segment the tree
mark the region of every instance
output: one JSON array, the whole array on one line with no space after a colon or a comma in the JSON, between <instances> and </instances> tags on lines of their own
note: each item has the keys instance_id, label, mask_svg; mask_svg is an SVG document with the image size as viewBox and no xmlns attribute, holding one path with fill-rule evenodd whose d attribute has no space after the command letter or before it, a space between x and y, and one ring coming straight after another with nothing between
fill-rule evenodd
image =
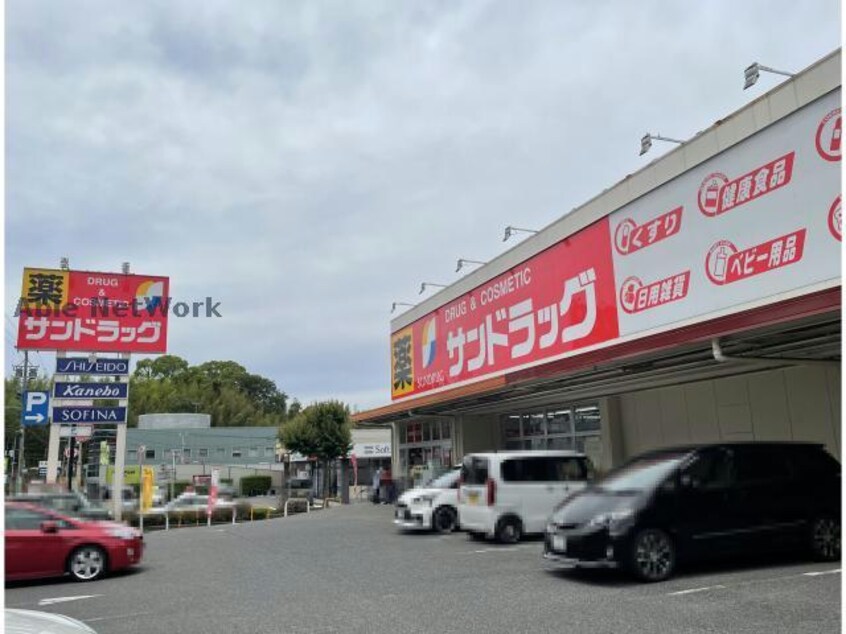
<instances>
[{"instance_id":1,"label":"tree","mask_svg":"<svg viewBox=\"0 0 846 634\"><path fill-rule=\"evenodd\" d=\"M182 358L172 355L164 355L158 358L139 361L130 382L129 425L135 426L140 414L169 412L176 413L209 413L212 418L212 426L278 425L287 418L287 395L278 389L273 381L257 374L251 374L241 365L233 361L211 361L192 367Z\"/></svg>"},{"instance_id":2,"label":"tree","mask_svg":"<svg viewBox=\"0 0 846 634\"><path fill-rule=\"evenodd\" d=\"M350 412L348 407L339 401L327 401L313 404L305 408L297 416L283 424L280 431L280 437L287 450L318 458L322 466L324 474L328 476L331 462L346 456L352 445ZM326 498L328 491L328 478L324 476L323 495Z\"/></svg>"}]
</instances>

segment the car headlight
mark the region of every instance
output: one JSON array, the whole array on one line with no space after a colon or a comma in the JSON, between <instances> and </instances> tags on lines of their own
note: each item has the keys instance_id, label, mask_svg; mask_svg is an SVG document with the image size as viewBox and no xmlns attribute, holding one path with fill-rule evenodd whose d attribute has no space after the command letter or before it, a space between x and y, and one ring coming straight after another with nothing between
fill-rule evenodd
<instances>
[{"instance_id":1,"label":"car headlight","mask_svg":"<svg viewBox=\"0 0 846 634\"><path fill-rule=\"evenodd\" d=\"M139 533L134 529L130 527L116 527L108 529L109 536L120 539L129 540L133 539L137 537Z\"/></svg>"},{"instance_id":2,"label":"car headlight","mask_svg":"<svg viewBox=\"0 0 846 634\"><path fill-rule=\"evenodd\" d=\"M629 508L600 514L594 517L588 522L588 526L593 527L611 527L631 518L634 513L633 509Z\"/></svg>"},{"instance_id":3,"label":"car headlight","mask_svg":"<svg viewBox=\"0 0 846 634\"><path fill-rule=\"evenodd\" d=\"M435 496L433 495L421 495L416 497L411 500L412 504L421 505L425 504L431 506Z\"/></svg>"}]
</instances>

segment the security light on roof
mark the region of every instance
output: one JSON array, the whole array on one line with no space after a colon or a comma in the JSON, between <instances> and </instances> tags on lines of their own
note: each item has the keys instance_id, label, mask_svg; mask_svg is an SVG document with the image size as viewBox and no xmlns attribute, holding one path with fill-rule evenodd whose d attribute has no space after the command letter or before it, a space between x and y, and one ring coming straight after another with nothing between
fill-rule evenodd
<instances>
[{"instance_id":1,"label":"security light on roof","mask_svg":"<svg viewBox=\"0 0 846 634\"><path fill-rule=\"evenodd\" d=\"M523 232L535 234L539 232L536 230L527 229L511 226L506 226L504 235L503 242L507 241L515 232Z\"/></svg>"},{"instance_id":2,"label":"security light on roof","mask_svg":"<svg viewBox=\"0 0 846 634\"><path fill-rule=\"evenodd\" d=\"M641 149L639 155L641 156L648 152L651 149L653 140L657 140L679 144L683 144L684 141L668 137L665 137L659 134L654 134L646 133L641 140Z\"/></svg>"},{"instance_id":3,"label":"security light on roof","mask_svg":"<svg viewBox=\"0 0 846 634\"><path fill-rule=\"evenodd\" d=\"M419 294L421 294L425 291L427 287L433 287L446 288L446 285L434 283L424 282L421 285L420 289Z\"/></svg>"},{"instance_id":4,"label":"security light on roof","mask_svg":"<svg viewBox=\"0 0 846 634\"><path fill-rule=\"evenodd\" d=\"M472 264L483 265L488 264L485 262L467 259L457 259L457 265L456 272L459 272L465 264Z\"/></svg>"},{"instance_id":5,"label":"security light on roof","mask_svg":"<svg viewBox=\"0 0 846 634\"><path fill-rule=\"evenodd\" d=\"M748 66L744 71L745 82L743 89L747 89L752 86L757 82L761 71L789 77L794 77L793 73L778 70L761 65L756 62Z\"/></svg>"},{"instance_id":6,"label":"security light on roof","mask_svg":"<svg viewBox=\"0 0 846 634\"><path fill-rule=\"evenodd\" d=\"M391 314L395 311L398 306L407 306L412 307L415 305L414 304L403 302L394 302L392 303Z\"/></svg>"}]
</instances>

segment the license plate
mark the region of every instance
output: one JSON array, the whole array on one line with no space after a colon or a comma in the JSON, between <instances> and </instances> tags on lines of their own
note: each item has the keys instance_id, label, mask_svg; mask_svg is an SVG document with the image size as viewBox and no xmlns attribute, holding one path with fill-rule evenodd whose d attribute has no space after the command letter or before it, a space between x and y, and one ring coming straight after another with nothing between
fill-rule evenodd
<instances>
[{"instance_id":1,"label":"license plate","mask_svg":"<svg viewBox=\"0 0 846 634\"><path fill-rule=\"evenodd\" d=\"M562 552L566 552L566 539L564 536L554 535L552 542L553 550Z\"/></svg>"},{"instance_id":2,"label":"license plate","mask_svg":"<svg viewBox=\"0 0 846 634\"><path fill-rule=\"evenodd\" d=\"M474 491L470 491L469 493L468 491L468 503L473 505L478 504L479 498L480 497L478 492Z\"/></svg>"}]
</instances>

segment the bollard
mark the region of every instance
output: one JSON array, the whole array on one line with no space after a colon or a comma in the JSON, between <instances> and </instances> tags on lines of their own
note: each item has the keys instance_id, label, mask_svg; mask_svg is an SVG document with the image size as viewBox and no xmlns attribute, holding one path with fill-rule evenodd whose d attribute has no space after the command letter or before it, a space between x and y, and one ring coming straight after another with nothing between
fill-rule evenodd
<instances>
[{"instance_id":1,"label":"bollard","mask_svg":"<svg viewBox=\"0 0 846 634\"><path fill-rule=\"evenodd\" d=\"M234 505L232 508L232 524L235 525L236 523L236 508Z\"/></svg>"},{"instance_id":2,"label":"bollard","mask_svg":"<svg viewBox=\"0 0 846 634\"><path fill-rule=\"evenodd\" d=\"M167 511L165 511L165 529L166 531L169 530L169 512Z\"/></svg>"}]
</instances>

